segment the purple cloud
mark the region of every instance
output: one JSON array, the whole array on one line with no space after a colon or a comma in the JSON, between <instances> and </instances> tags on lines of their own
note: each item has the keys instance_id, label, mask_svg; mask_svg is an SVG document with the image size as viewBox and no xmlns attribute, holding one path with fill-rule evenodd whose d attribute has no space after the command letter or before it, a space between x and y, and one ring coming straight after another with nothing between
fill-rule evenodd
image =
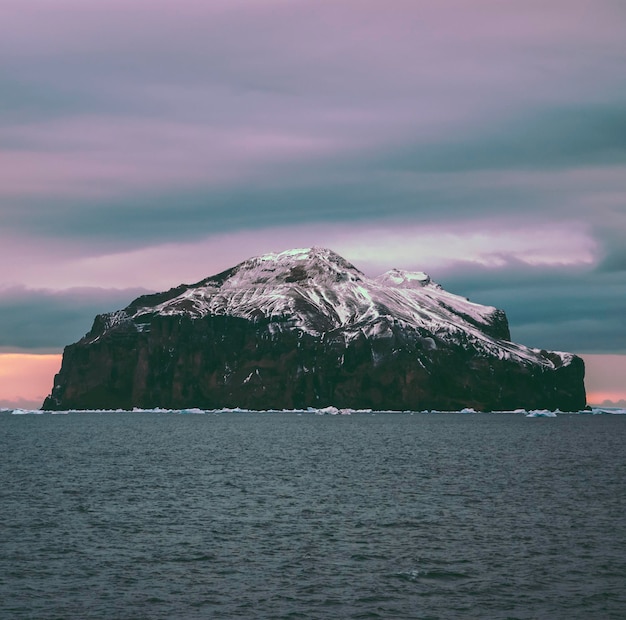
<instances>
[{"instance_id":1,"label":"purple cloud","mask_svg":"<svg viewBox=\"0 0 626 620\"><path fill-rule=\"evenodd\" d=\"M429 2L414 0L223 0L174 2L170 0L5 0L0 11L0 90L3 94L0 144L0 283L63 289L77 285L164 287L210 274L257 253L298 245L329 245L370 271L393 265L430 270L499 270L503 280L516 269L567 268L609 270L615 299L623 298L626 284L623 238L626 233L626 158L624 144L626 97L622 77L626 54L626 7L611 0L445 0Z\"/></svg>"}]
</instances>

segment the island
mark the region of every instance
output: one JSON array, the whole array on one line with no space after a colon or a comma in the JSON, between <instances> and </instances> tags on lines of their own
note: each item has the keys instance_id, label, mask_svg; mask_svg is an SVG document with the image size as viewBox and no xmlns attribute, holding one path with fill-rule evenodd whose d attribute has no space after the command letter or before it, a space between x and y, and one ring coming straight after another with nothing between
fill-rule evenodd
<instances>
[{"instance_id":1,"label":"island","mask_svg":"<svg viewBox=\"0 0 626 620\"><path fill-rule=\"evenodd\" d=\"M531 348L512 342L504 310L477 304L445 290L424 273L394 269L372 279L330 249L306 248L257 256L192 285L183 284L165 292L139 297L122 310L97 316L90 331L77 342L66 347L51 393L43 404L43 410L162 408L281 410L331 407L393 411L456 410L467 408L484 411L526 409L573 411L585 408L584 362L574 354Z\"/></svg>"}]
</instances>

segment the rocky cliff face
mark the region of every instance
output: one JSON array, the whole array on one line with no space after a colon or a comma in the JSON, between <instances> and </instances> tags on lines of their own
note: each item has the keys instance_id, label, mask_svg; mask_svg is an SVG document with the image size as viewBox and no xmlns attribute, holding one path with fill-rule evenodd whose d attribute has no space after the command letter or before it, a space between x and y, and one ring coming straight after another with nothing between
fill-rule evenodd
<instances>
[{"instance_id":1,"label":"rocky cliff face","mask_svg":"<svg viewBox=\"0 0 626 620\"><path fill-rule=\"evenodd\" d=\"M329 406L391 410L456 410L465 407L487 410L526 408L577 410L586 406L583 360L573 355L534 349L511 343L506 315L496 308L481 306L447 292L422 273L393 270L371 280L334 252L316 248L264 255L244 262L231 269L193 285L182 285L167 292L140 297L122 311L97 316L90 332L82 340L65 348L62 367L43 409L100 408L215 408L286 409Z\"/></svg>"}]
</instances>

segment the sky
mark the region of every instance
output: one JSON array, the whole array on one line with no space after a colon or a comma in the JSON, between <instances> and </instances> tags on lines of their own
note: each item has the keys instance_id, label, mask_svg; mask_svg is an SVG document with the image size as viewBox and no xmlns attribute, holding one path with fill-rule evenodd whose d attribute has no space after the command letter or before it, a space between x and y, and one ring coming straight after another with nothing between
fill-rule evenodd
<instances>
[{"instance_id":1,"label":"sky","mask_svg":"<svg viewBox=\"0 0 626 620\"><path fill-rule=\"evenodd\" d=\"M83 337L96 314L124 307L139 294L200 280L259 253L311 246L330 247L372 277L392 267L425 271L449 291L507 311L513 340L530 346L578 353L586 361L588 401L626 406L626 3L620 0L4 0L0 5L0 406L38 407L51 388L64 346Z\"/></svg>"}]
</instances>

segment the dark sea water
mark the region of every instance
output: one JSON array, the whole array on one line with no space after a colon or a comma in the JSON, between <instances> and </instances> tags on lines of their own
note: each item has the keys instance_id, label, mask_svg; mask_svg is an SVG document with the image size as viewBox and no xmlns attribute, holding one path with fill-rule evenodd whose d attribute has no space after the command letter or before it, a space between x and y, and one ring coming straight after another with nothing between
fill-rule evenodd
<instances>
[{"instance_id":1,"label":"dark sea water","mask_svg":"<svg viewBox=\"0 0 626 620\"><path fill-rule=\"evenodd\" d=\"M73 413L65 415L15 415L0 413L1 484L0 493L0 615L1 619L342 618L568 618L626 618L626 416L559 415L555 418L529 418L519 414L358 414L343 416L285 413L240 413L189 415L169 413Z\"/></svg>"}]
</instances>

